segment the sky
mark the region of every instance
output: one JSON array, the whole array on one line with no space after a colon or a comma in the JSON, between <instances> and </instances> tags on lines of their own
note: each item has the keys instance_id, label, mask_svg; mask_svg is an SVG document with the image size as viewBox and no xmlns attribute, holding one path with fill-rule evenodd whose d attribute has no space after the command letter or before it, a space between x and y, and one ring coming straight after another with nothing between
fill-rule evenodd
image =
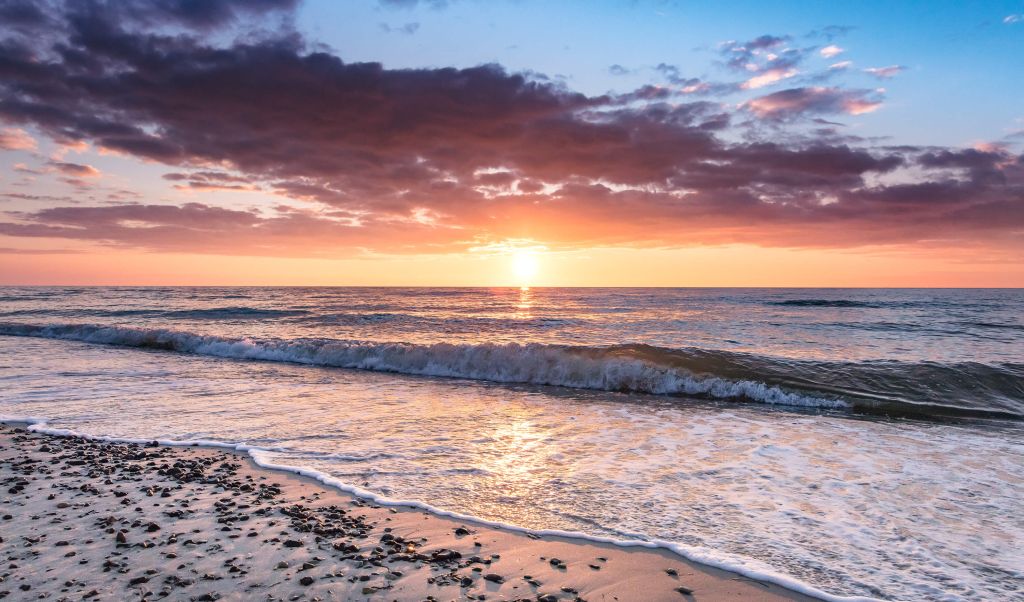
<instances>
[{"instance_id":1,"label":"sky","mask_svg":"<svg viewBox=\"0 0 1024 602\"><path fill-rule=\"evenodd\" d=\"M743 2L460 0L147 0L0 0L0 284L562 286L1024 286L1024 2Z\"/></svg>"}]
</instances>

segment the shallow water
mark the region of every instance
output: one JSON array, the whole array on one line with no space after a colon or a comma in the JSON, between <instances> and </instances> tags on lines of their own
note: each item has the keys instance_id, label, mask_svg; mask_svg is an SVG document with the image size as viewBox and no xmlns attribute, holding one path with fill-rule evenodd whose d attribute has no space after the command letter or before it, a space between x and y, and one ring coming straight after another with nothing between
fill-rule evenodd
<instances>
[{"instance_id":1,"label":"shallow water","mask_svg":"<svg viewBox=\"0 0 1024 602\"><path fill-rule=\"evenodd\" d=\"M951 389L962 395L952 406L1020 411L1014 362L1022 358L1019 330L984 326L954 334L950 322L1017 324L1020 292L655 291L454 292L311 289L298 294L258 289L84 290L3 289L0 316L9 332L33 324L32 336L0 336L0 415L46 417L50 425L98 435L239 442L274 450L257 454L265 461L315 469L380 496L426 502L438 508L525 527L664 541L687 555L786 581L790 578L829 594L897 599L1004 600L1024 593L1024 430L1018 420L913 420L870 417L855 413L862 397L885 395L932 407ZM364 344L363 368L475 377L454 379L214 357L275 359L339 358L340 342ZM924 321L945 334L837 335L835 329L871 331L879 321ZM652 389L669 378L693 382L750 383L740 395ZM407 318L329 326L325 316L375 311L391 314L404 302ZM927 370L969 365L979 382L936 384ZM817 367L851 379L837 387L835 377L807 383ZM295 356L297 342L320 345L318 355ZM668 326L668 316L691 311L702 315ZM402 353L370 344L408 341ZM786 397L830 403L785 406ZM104 345L69 339L158 347L151 349ZM155 344L189 338L192 348ZM118 325L119 330L88 329L84 323ZM658 353L688 353L688 363ZM461 326L458 317L477 321L475 328ZM915 396L912 375L924 374ZM539 344L532 348L508 347L510 342ZM974 340L986 328L1000 334ZM446 340L464 347L435 347ZM892 362L905 371L895 379Z\"/></svg>"}]
</instances>

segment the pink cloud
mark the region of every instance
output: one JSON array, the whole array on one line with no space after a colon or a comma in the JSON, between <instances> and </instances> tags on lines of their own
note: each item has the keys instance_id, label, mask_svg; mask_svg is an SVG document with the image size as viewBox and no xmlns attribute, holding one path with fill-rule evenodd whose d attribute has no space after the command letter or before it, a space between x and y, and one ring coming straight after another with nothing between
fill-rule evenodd
<instances>
[{"instance_id":1,"label":"pink cloud","mask_svg":"<svg viewBox=\"0 0 1024 602\"><path fill-rule=\"evenodd\" d=\"M786 69L777 68L779 69L770 69L745 81L741 86L742 89L755 89L770 85L797 75L798 71L792 68Z\"/></svg>"},{"instance_id":2,"label":"pink cloud","mask_svg":"<svg viewBox=\"0 0 1024 602\"><path fill-rule=\"evenodd\" d=\"M820 56L824 58L832 58L844 52L844 49L838 46L834 45L830 45L823 48L819 51Z\"/></svg>"},{"instance_id":3,"label":"pink cloud","mask_svg":"<svg viewBox=\"0 0 1024 602\"><path fill-rule=\"evenodd\" d=\"M879 92L864 90L848 90L832 87L803 87L784 90L750 100L743 106L759 117L770 119L790 119L796 116L807 114L842 113L857 115L871 112L879 108L882 103Z\"/></svg>"},{"instance_id":4,"label":"pink cloud","mask_svg":"<svg viewBox=\"0 0 1024 602\"><path fill-rule=\"evenodd\" d=\"M19 128L5 128L0 131L0 149L5 150L34 150L38 147L36 140L24 130Z\"/></svg>"}]
</instances>

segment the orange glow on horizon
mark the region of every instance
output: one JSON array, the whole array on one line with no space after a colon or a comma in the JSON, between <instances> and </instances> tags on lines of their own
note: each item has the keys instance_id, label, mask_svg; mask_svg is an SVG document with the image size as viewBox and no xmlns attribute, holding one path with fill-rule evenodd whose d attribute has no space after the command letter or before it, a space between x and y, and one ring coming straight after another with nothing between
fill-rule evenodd
<instances>
[{"instance_id":1,"label":"orange glow on horizon","mask_svg":"<svg viewBox=\"0 0 1024 602\"><path fill-rule=\"evenodd\" d=\"M166 285L327 286L452 286L533 288L571 286L792 287L1024 287L1024 264L968 254L882 251L799 250L733 245L676 249L597 248L568 251L508 250L501 252L367 257L354 259L293 258L156 253L104 250L65 254L0 253L0 285Z\"/></svg>"}]
</instances>

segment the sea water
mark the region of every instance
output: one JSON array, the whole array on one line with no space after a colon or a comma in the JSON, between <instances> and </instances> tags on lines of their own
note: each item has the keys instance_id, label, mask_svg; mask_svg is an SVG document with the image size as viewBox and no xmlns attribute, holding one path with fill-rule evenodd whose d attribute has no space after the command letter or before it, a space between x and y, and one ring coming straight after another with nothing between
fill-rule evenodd
<instances>
[{"instance_id":1,"label":"sea water","mask_svg":"<svg viewBox=\"0 0 1024 602\"><path fill-rule=\"evenodd\" d=\"M1024 291L1008 290L160 288L2 288L0 292L0 416L95 436L241 444L262 463L300 468L379 501L403 501L510 526L667 547L689 557L826 597L1004 601L1024 594Z\"/></svg>"}]
</instances>

